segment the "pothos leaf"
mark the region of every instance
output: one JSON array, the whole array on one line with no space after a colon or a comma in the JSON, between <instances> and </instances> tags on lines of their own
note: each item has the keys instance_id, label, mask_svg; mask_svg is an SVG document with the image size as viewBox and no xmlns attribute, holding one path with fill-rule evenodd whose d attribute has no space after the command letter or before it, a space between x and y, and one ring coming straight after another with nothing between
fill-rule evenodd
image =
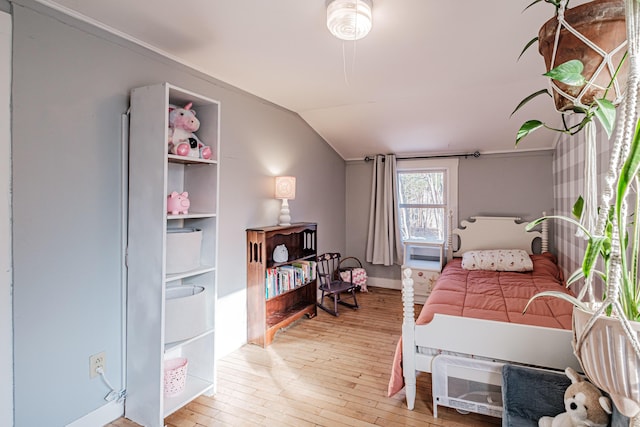
<instances>
[{"instance_id":1,"label":"pothos leaf","mask_svg":"<svg viewBox=\"0 0 640 427\"><path fill-rule=\"evenodd\" d=\"M523 106L529 102L529 101L538 96L545 93L549 96L552 97L551 93L546 89L542 89L530 95L523 99L513 111L510 116L511 116Z\"/></svg>"},{"instance_id":2,"label":"pothos leaf","mask_svg":"<svg viewBox=\"0 0 640 427\"><path fill-rule=\"evenodd\" d=\"M522 125L517 134L516 143L516 147L521 140L532 132L544 126L542 122L538 120L529 120Z\"/></svg>"},{"instance_id":3,"label":"pothos leaf","mask_svg":"<svg viewBox=\"0 0 640 427\"><path fill-rule=\"evenodd\" d=\"M558 66L544 74L543 75L568 85L575 86L583 86L586 82L585 77L581 74L584 68L583 63L579 60L570 60Z\"/></svg>"},{"instance_id":4,"label":"pothos leaf","mask_svg":"<svg viewBox=\"0 0 640 427\"><path fill-rule=\"evenodd\" d=\"M541 2L543 0L534 0L533 2L528 5L529 6L525 7L526 8L522 10L525 11L537 3Z\"/></svg>"},{"instance_id":5,"label":"pothos leaf","mask_svg":"<svg viewBox=\"0 0 640 427\"><path fill-rule=\"evenodd\" d=\"M540 37L536 36L525 45L525 46L518 57L517 60L519 60L522 56L529 48L532 45L540 39L538 38Z\"/></svg>"},{"instance_id":6,"label":"pothos leaf","mask_svg":"<svg viewBox=\"0 0 640 427\"><path fill-rule=\"evenodd\" d=\"M582 214L584 206L584 200L582 196L579 196L573 206L572 213L575 218L580 219L582 216Z\"/></svg>"},{"instance_id":7,"label":"pothos leaf","mask_svg":"<svg viewBox=\"0 0 640 427\"><path fill-rule=\"evenodd\" d=\"M595 101L598 107L595 111L595 115L605 130L609 138L611 137L615 125L615 121L616 113L615 106L609 100L605 99L596 99Z\"/></svg>"}]
</instances>

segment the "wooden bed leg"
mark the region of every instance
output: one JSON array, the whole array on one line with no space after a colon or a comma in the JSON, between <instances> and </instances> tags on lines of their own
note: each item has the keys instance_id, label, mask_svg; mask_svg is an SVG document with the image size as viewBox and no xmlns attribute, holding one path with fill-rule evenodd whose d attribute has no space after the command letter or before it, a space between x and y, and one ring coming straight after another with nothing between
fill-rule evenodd
<instances>
[{"instance_id":1,"label":"wooden bed leg","mask_svg":"<svg viewBox=\"0 0 640 427\"><path fill-rule=\"evenodd\" d=\"M402 356L403 362L402 369L405 382L405 390L408 410L413 410L415 403L416 393L415 344L415 327L414 296L413 281L411 277L411 269L407 268L403 270L402 291L403 305L402 348Z\"/></svg>"}]
</instances>

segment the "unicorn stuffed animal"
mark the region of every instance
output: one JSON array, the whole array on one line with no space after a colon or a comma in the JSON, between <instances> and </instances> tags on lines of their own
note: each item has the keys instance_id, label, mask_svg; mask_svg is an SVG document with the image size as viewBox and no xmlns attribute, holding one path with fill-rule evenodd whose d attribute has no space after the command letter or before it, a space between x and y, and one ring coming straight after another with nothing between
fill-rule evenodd
<instances>
[{"instance_id":1,"label":"unicorn stuffed animal","mask_svg":"<svg viewBox=\"0 0 640 427\"><path fill-rule=\"evenodd\" d=\"M196 112L192 108L192 103L190 102L181 108L171 104L169 107L169 114L168 147L169 153L178 155L198 158L209 159L212 153L210 147L204 145L194 133L200 128L200 122L196 116Z\"/></svg>"}]
</instances>

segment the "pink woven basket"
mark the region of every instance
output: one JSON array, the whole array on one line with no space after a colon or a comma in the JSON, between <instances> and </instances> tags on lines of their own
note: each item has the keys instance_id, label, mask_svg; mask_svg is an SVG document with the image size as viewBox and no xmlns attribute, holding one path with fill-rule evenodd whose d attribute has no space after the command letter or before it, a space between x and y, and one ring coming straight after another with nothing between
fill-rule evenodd
<instances>
[{"instance_id":1,"label":"pink woven basket","mask_svg":"<svg viewBox=\"0 0 640 427\"><path fill-rule=\"evenodd\" d=\"M174 396L179 394L185 390L188 362L186 358L175 358L164 361L164 392L165 396Z\"/></svg>"}]
</instances>

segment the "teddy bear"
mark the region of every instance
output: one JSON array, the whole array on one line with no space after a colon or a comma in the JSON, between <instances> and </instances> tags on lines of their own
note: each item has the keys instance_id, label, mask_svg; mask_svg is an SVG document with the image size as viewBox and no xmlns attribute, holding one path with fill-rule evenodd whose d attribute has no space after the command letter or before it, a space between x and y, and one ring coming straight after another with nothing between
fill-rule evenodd
<instances>
[{"instance_id":1,"label":"teddy bear","mask_svg":"<svg viewBox=\"0 0 640 427\"><path fill-rule=\"evenodd\" d=\"M612 412L611 400L602 394L596 386L585 380L573 369L569 367L565 369L565 373L572 383L566 390L564 396L565 409L566 411L554 417L546 416L539 419L538 427L606 427L609 423L609 416Z\"/></svg>"},{"instance_id":2,"label":"teddy bear","mask_svg":"<svg viewBox=\"0 0 640 427\"><path fill-rule=\"evenodd\" d=\"M209 159L212 153L210 147L204 145L194 133L200 128L200 122L196 116L196 112L192 108L192 103L190 102L181 108L173 104L169 105L169 114L168 147L169 153L178 155L198 158Z\"/></svg>"}]
</instances>

